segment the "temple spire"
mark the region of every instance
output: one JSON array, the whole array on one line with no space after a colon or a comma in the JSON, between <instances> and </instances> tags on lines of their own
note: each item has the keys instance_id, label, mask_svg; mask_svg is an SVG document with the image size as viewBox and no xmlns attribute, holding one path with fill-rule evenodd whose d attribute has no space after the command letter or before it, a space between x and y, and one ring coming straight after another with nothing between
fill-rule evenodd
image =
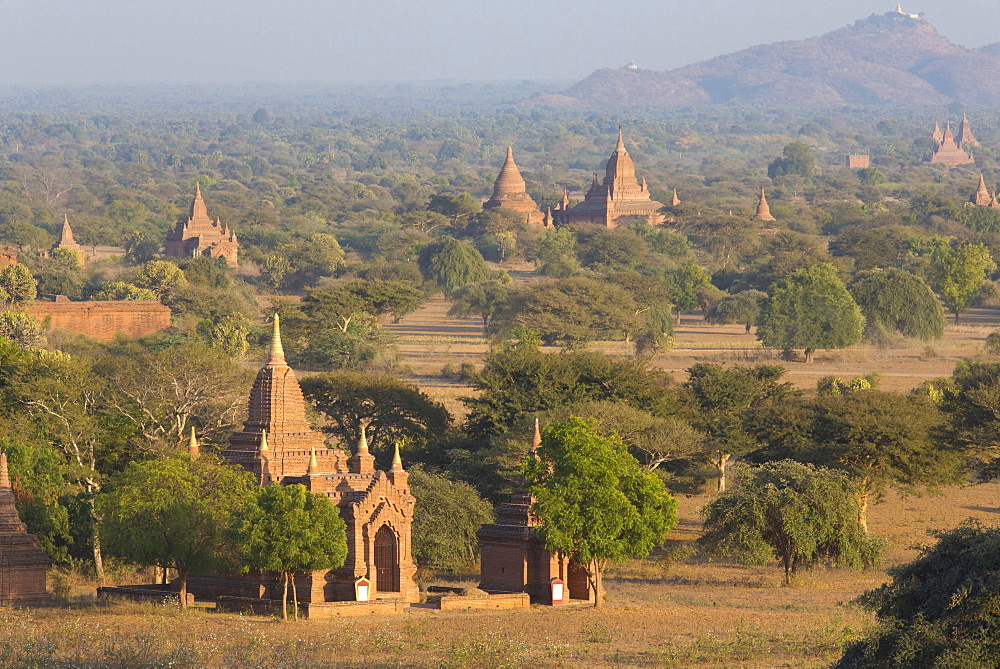
<instances>
[{"instance_id":1,"label":"temple spire","mask_svg":"<svg viewBox=\"0 0 1000 669\"><path fill-rule=\"evenodd\" d=\"M271 345L267 361L268 365L281 365L286 364L285 358L280 335L280 317L276 312L273 317L273 325Z\"/></svg>"},{"instance_id":2,"label":"temple spire","mask_svg":"<svg viewBox=\"0 0 1000 669\"><path fill-rule=\"evenodd\" d=\"M394 452L390 471L394 471L398 472L403 470L399 446L399 442L395 441Z\"/></svg>"},{"instance_id":3,"label":"temple spire","mask_svg":"<svg viewBox=\"0 0 1000 669\"><path fill-rule=\"evenodd\" d=\"M195 426L191 427L190 437L188 445L188 450L189 458L192 462L196 460L200 457L200 453L199 444L196 437Z\"/></svg>"},{"instance_id":4,"label":"temple spire","mask_svg":"<svg viewBox=\"0 0 1000 669\"><path fill-rule=\"evenodd\" d=\"M314 444L311 448L309 461L307 471L307 475L311 476L319 473L318 463L316 456L315 448Z\"/></svg>"},{"instance_id":5,"label":"temple spire","mask_svg":"<svg viewBox=\"0 0 1000 669\"><path fill-rule=\"evenodd\" d=\"M767 221L774 221L776 220L771 213L766 198L764 185L760 186L760 197L756 212L754 216L754 220Z\"/></svg>"},{"instance_id":6,"label":"temple spire","mask_svg":"<svg viewBox=\"0 0 1000 669\"><path fill-rule=\"evenodd\" d=\"M7 456L5 452L0 452L0 488L11 488L11 484L9 476Z\"/></svg>"},{"instance_id":7,"label":"temple spire","mask_svg":"<svg viewBox=\"0 0 1000 669\"><path fill-rule=\"evenodd\" d=\"M623 138L623 130L621 125L619 125L618 130L618 136L617 140L616 151L625 151L624 143Z\"/></svg>"},{"instance_id":8,"label":"temple spire","mask_svg":"<svg viewBox=\"0 0 1000 669\"><path fill-rule=\"evenodd\" d=\"M265 454L269 453L269 450L267 440L266 429L262 429L260 435L260 442L259 451L261 454Z\"/></svg>"},{"instance_id":9,"label":"temple spire","mask_svg":"<svg viewBox=\"0 0 1000 669\"><path fill-rule=\"evenodd\" d=\"M358 454L369 454L369 448L367 438L365 425L361 422L360 429L360 436L357 450Z\"/></svg>"},{"instance_id":10,"label":"temple spire","mask_svg":"<svg viewBox=\"0 0 1000 669\"><path fill-rule=\"evenodd\" d=\"M348 460L349 472L356 474L365 474L367 475L375 473L375 458L369 451L366 428L364 423L360 423L360 434L356 451Z\"/></svg>"},{"instance_id":11,"label":"temple spire","mask_svg":"<svg viewBox=\"0 0 1000 669\"><path fill-rule=\"evenodd\" d=\"M531 451L534 452L541 446L541 440L539 419L535 417L534 426L534 431L531 446Z\"/></svg>"}]
</instances>

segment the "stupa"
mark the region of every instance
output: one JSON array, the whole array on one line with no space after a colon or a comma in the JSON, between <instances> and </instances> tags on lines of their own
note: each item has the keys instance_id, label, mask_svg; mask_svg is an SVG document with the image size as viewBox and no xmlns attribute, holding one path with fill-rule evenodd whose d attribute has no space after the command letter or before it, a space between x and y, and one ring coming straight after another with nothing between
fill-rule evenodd
<instances>
[{"instance_id":1,"label":"stupa","mask_svg":"<svg viewBox=\"0 0 1000 669\"><path fill-rule=\"evenodd\" d=\"M774 216L771 213L766 198L764 185L760 186L760 193L759 200L753 220L772 222L776 220Z\"/></svg>"},{"instance_id":2,"label":"stupa","mask_svg":"<svg viewBox=\"0 0 1000 669\"><path fill-rule=\"evenodd\" d=\"M15 498L10 480L6 453L0 453L0 605L42 602L51 599L46 587L46 575L51 562L39 546L37 538L28 532L15 507Z\"/></svg>"},{"instance_id":3,"label":"stupa","mask_svg":"<svg viewBox=\"0 0 1000 669\"><path fill-rule=\"evenodd\" d=\"M484 210L501 208L516 212L523 215L527 223L541 225L544 221L544 215L526 191L526 184L514 160L512 147L508 146L506 158L496 179L492 196L483 205Z\"/></svg>"}]
</instances>

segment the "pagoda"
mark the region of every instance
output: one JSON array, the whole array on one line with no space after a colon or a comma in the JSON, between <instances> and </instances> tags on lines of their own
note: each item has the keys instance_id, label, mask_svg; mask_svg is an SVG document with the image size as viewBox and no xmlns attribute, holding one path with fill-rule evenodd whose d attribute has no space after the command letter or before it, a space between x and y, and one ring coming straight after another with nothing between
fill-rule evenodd
<instances>
[{"instance_id":1,"label":"pagoda","mask_svg":"<svg viewBox=\"0 0 1000 669\"><path fill-rule=\"evenodd\" d=\"M975 137L972 132L967 116L963 114L963 118L960 124L958 134L956 138L956 142L959 147L970 146L981 147L980 143Z\"/></svg>"},{"instance_id":2,"label":"pagoda","mask_svg":"<svg viewBox=\"0 0 1000 669\"><path fill-rule=\"evenodd\" d=\"M537 205L526 191L526 184L514 160L512 147L508 146L506 158L496 179L492 196L483 205L484 210L503 208L521 214L529 224L540 225L544 223L544 214L539 210Z\"/></svg>"},{"instance_id":3,"label":"pagoda","mask_svg":"<svg viewBox=\"0 0 1000 669\"><path fill-rule=\"evenodd\" d=\"M4 605L43 602L50 599L46 586L46 576L51 562L39 546L37 538L28 532L15 507L15 498L9 476L6 453L0 453L0 605Z\"/></svg>"},{"instance_id":4,"label":"pagoda","mask_svg":"<svg viewBox=\"0 0 1000 669\"><path fill-rule=\"evenodd\" d=\"M975 161L972 155L963 149L961 143L957 142L951 130L949 121L937 145L928 159L928 162L944 164L950 167L974 163Z\"/></svg>"},{"instance_id":5,"label":"pagoda","mask_svg":"<svg viewBox=\"0 0 1000 669\"><path fill-rule=\"evenodd\" d=\"M68 219L68 215L64 214L64 221L60 231L56 242L52 248L53 250L59 248L81 252L81 248L80 244L76 242Z\"/></svg>"},{"instance_id":6,"label":"pagoda","mask_svg":"<svg viewBox=\"0 0 1000 669\"><path fill-rule=\"evenodd\" d=\"M311 492L324 495L339 507L347 529L347 558L342 568L299 575L296 581L302 602L355 600L355 583L362 576L370 580L375 597L395 597L411 603L419 600L419 589L413 577L417 570L411 556L411 528L415 501L397 448L389 470L376 470L374 456L369 452L364 425L356 452L350 456L339 448L327 448L324 435L312 429L306 417L304 398L295 374L286 362L281 339L279 317L274 315L271 347L264 365L259 371L250 392L247 418L241 431L233 434L220 457L249 471L260 484L301 484ZM280 598L280 580L267 574L251 574L246 576L224 575L190 578L189 590L201 597L227 595ZM193 456L196 447L188 447Z\"/></svg>"},{"instance_id":7,"label":"pagoda","mask_svg":"<svg viewBox=\"0 0 1000 669\"><path fill-rule=\"evenodd\" d=\"M769 222L776 221L775 217L771 213L766 198L764 185L760 186L760 194L758 203L753 220Z\"/></svg>"},{"instance_id":8,"label":"pagoda","mask_svg":"<svg viewBox=\"0 0 1000 669\"><path fill-rule=\"evenodd\" d=\"M188 216L179 220L174 229L167 233L164 253L168 256L187 258L198 257L223 258L229 267L235 268L237 264L238 243L235 233L231 231L227 225L223 225L220 219L213 220L209 217L206 205L200 190L200 184L196 184L196 191Z\"/></svg>"},{"instance_id":9,"label":"pagoda","mask_svg":"<svg viewBox=\"0 0 1000 669\"><path fill-rule=\"evenodd\" d=\"M637 180L634 162L625 147L622 129L619 125L616 148L607 162L603 181L598 181L598 175L594 174L592 185L585 195L584 200L573 207L569 206L568 192L564 190L563 203L553 212L554 224L560 225L578 222L592 223L609 227L627 227L630 223L645 222L651 225L658 225L664 222L663 203L652 200L645 179Z\"/></svg>"}]
</instances>

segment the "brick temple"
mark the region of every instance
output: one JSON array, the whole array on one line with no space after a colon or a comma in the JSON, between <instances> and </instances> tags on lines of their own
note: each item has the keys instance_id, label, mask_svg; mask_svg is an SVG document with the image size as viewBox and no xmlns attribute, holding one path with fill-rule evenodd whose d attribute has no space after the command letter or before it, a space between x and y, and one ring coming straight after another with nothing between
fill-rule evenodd
<instances>
[{"instance_id":1,"label":"brick temple","mask_svg":"<svg viewBox=\"0 0 1000 669\"><path fill-rule=\"evenodd\" d=\"M625 227L636 222L645 222L651 225L658 225L664 222L663 203L652 200L645 179L637 180L635 165L626 148L621 127L619 128L616 148L607 162L603 181L598 181L598 174L594 175L593 181L582 202L570 207L568 193L564 192L563 200L552 213L555 225L561 225L579 222L592 223L609 227Z\"/></svg>"},{"instance_id":2,"label":"brick temple","mask_svg":"<svg viewBox=\"0 0 1000 669\"><path fill-rule=\"evenodd\" d=\"M943 133L937 123L932 135L937 144L928 158L928 162L943 164L950 167L974 163L974 157L962 147L972 143L978 144L971 132L967 119L963 118L961 126L959 140L954 135L948 122Z\"/></svg>"},{"instance_id":3,"label":"brick temple","mask_svg":"<svg viewBox=\"0 0 1000 669\"><path fill-rule=\"evenodd\" d=\"M539 210L537 205L527 192L525 182L514 160L512 147L508 146L506 158L496 179L492 196L483 205L484 210L503 208L522 215L527 223L537 225L547 224L547 217Z\"/></svg>"},{"instance_id":4,"label":"brick temple","mask_svg":"<svg viewBox=\"0 0 1000 669\"><path fill-rule=\"evenodd\" d=\"M772 222L776 221L775 217L771 214L768 203L766 199L765 189L763 185L760 188L760 193L757 207L753 219L757 221Z\"/></svg>"},{"instance_id":5,"label":"brick temple","mask_svg":"<svg viewBox=\"0 0 1000 669\"><path fill-rule=\"evenodd\" d=\"M419 602L419 589L413 578L416 568L411 556L411 527L415 502L397 450L389 471L376 471L374 456L369 452L364 431L354 455L326 446L324 435L313 430L306 419L304 398L294 372L286 363L281 340L278 315L274 319L271 347L265 364L259 371L250 392L248 415L242 431L232 434L228 447L220 452L222 458L251 472L260 484L301 484L314 493L324 494L339 507L347 528L347 557L343 568L297 575L296 582L301 602L354 601L356 581L363 576L370 580L375 597L396 597L408 602ZM281 599L281 583L275 574L252 573L246 576L227 575L195 576L189 579L189 590L201 598L221 595Z\"/></svg>"},{"instance_id":6,"label":"brick temple","mask_svg":"<svg viewBox=\"0 0 1000 669\"><path fill-rule=\"evenodd\" d=\"M481 581L478 588L492 594L523 592L528 594L533 603L552 604L550 585L552 579L559 578L565 583L570 600L593 601L586 571L570 562L566 557L548 550L536 531L541 525L540 520L531 514L532 495L520 484L511 495L510 500L497 508L496 522L483 525L477 533L481 559ZM529 455L534 455L542 443L537 420Z\"/></svg>"},{"instance_id":7,"label":"brick temple","mask_svg":"<svg viewBox=\"0 0 1000 669\"><path fill-rule=\"evenodd\" d=\"M15 507L15 498L9 477L6 453L0 453L0 605L44 602L51 598L46 589L46 574L51 562L39 546L37 538L28 532Z\"/></svg>"},{"instance_id":8,"label":"brick temple","mask_svg":"<svg viewBox=\"0 0 1000 669\"><path fill-rule=\"evenodd\" d=\"M164 253L168 256L185 258L198 257L223 258L230 267L237 267L238 242L235 233L231 231L227 225L223 225L220 219L213 220L209 217L206 204L201 194L199 183L190 208L189 216L178 221L174 229L167 233Z\"/></svg>"},{"instance_id":9,"label":"brick temple","mask_svg":"<svg viewBox=\"0 0 1000 669\"><path fill-rule=\"evenodd\" d=\"M970 203L979 207L1000 208L1000 202L994 194L986 187L983 175L980 175L978 187L976 191L970 198Z\"/></svg>"}]
</instances>

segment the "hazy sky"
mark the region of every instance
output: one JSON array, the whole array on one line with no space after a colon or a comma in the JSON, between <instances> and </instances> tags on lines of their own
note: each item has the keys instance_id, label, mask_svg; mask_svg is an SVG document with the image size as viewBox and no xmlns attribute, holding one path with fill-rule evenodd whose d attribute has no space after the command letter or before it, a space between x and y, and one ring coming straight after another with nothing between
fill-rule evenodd
<instances>
[{"instance_id":1,"label":"hazy sky","mask_svg":"<svg viewBox=\"0 0 1000 669\"><path fill-rule=\"evenodd\" d=\"M0 0L0 20L5 27L0 43L0 83L66 83L178 81L345 81L445 79L480 80L511 79L576 80L601 67L619 67L632 60L649 69L669 69L755 44L813 36L894 7L894 0L880 4L865 0L628 0L623 2L586 0L287 0ZM902 3L905 12L926 12L926 18L949 40L972 48L1000 40L1000 0L919 0L919 4Z\"/></svg>"}]
</instances>

